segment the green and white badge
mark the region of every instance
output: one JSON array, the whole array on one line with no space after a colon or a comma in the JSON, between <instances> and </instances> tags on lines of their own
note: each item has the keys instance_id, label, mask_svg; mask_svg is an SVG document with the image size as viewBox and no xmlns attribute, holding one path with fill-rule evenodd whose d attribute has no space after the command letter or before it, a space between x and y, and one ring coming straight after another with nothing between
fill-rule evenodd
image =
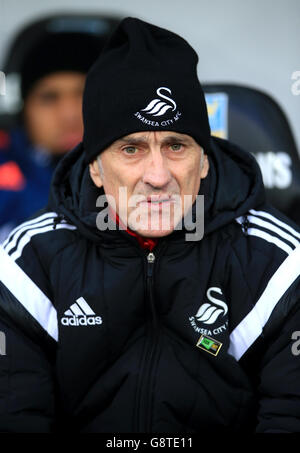
<instances>
[{"instance_id":1,"label":"green and white badge","mask_svg":"<svg viewBox=\"0 0 300 453\"><path fill-rule=\"evenodd\" d=\"M199 348L215 356L217 355L222 345L222 343L206 335L202 334L199 339L196 345Z\"/></svg>"}]
</instances>

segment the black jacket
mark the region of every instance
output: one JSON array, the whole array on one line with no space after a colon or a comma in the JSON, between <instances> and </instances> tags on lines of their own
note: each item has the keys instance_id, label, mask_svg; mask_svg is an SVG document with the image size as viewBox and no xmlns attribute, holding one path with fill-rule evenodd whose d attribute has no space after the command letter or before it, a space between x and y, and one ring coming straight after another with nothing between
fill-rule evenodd
<instances>
[{"instance_id":1,"label":"black jacket","mask_svg":"<svg viewBox=\"0 0 300 453\"><path fill-rule=\"evenodd\" d=\"M145 432L161 432L275 431L300 432L300 359L295 353L293 333L300 329L299 296L299 233L295 225L264 203L264 191L258 166L251 155L220 139L213 139L209 176L202 182L200 191L205 197L205 232L202 240L186 242L184 229L159 240L152 254L139 247L137 240L125 231L99 231L96 226L96 199L100 192L92 183L79 146L64 158L58 167L54 178L48 207L13 231L0 252L0 330L6 335L6 355L0 355L0 430L4 431Z\"/></svg>"}]
</instances>

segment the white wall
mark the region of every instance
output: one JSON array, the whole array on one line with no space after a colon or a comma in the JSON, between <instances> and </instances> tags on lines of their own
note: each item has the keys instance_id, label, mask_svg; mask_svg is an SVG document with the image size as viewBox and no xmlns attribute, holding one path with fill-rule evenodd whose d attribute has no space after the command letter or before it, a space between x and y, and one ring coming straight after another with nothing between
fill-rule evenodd
<instances>
[{"instance_id":1,"label":"white wall","mask_svg":"<svg viewBox=\"0 0 300 453\"><path fill-rule=\"evenodd\" d=\"M13 35L24 23L49 13L73 11L112 13L121 17L129 15L143 19L176 32L186 38L199 54L199 65L198 69L200 81L215 82L221 81L246 84L263 90L275 98L287 115L300 151L300 96L293 95L291 89L292 83L291 76L294 71L300 71L300 0L129 0L0 0L0 69L5 50Z\"/></svg>"}]
</instances>

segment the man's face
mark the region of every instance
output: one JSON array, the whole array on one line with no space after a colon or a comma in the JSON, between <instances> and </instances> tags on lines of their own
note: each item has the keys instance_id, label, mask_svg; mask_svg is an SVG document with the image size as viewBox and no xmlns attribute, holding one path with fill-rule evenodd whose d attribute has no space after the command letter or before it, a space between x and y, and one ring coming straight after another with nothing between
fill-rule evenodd
<instances>
[{"instance_id":1,"label":"man's face","mask_svg":"<svg viewBox=\"0 0 300 453\"><path fill-rule=\"evenodd\" d=\"M201 148L192 137L184 134L167 131L133 133L116 141L100 154L101 162L101 167L99 172L99 159L94 161L90 165L90 175L97 187L103 186L106 195L111 195L115 201L116 210L122 221L142 236L149 237L162 237L171 233L195 200L199 190L201 179L207 176L209 165L207 157ZM127 188L127 199L119 198L120 188ZM187 204L184 197L189 195ZM130 203L130 199L135 201Z\"/></svg>"},{"instance_id":2,"label":"man's face","mask_svg":"<svg viewBox=\"0 0 300 453\"><path fill-rule=\"evenodd\" d=\"M42 78L36 83L25 100L24 111L24 119L27 132L33 144L44 148L51 153L58 155L64 153L72 148L82 140L83 131L82 110L82 98L85 80L85 75L75 72L58 72Z\"/></svg>"}]
</instances>

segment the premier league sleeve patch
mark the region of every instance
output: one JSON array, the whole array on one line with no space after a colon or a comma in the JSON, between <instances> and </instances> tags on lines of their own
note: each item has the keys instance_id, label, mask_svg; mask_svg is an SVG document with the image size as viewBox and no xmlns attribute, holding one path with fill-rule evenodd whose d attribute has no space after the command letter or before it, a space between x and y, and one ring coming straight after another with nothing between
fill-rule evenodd
<instances>
[{"instance_id":1,"label":"premier league sleeve patch","mask_svg":"<svg viewBox=\"0 0 300 453\"><path fill-rule=\"evenodd\" d=\"M222 343L208 336L202 334L196 344L197 347L215 356L218 354L222 346Z\"/></svg>"}]
</instances>

